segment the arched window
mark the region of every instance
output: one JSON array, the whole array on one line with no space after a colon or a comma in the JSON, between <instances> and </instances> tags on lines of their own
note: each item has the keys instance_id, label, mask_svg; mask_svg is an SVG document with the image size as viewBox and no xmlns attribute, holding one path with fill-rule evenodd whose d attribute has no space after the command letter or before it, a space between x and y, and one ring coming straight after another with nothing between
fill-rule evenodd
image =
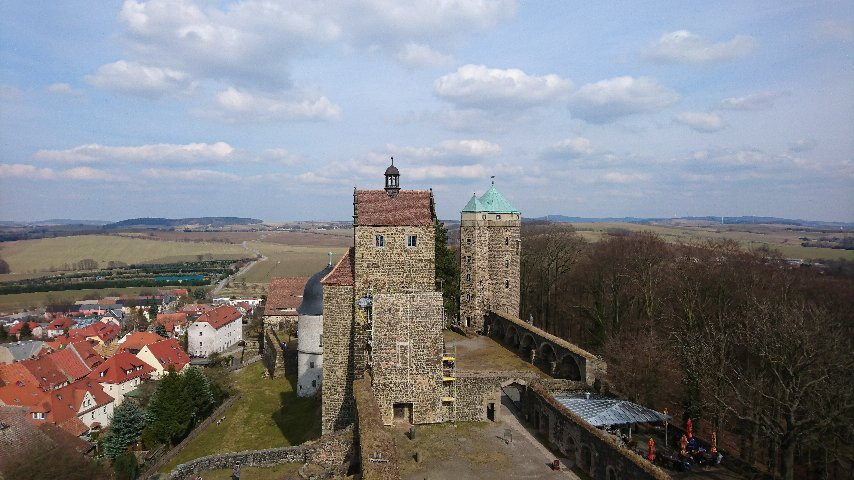
<instances>
[{"instance_id":1,"label":"arched window","mask_svg":"<svg viewBox=\"0 0 854 480\"><path fill-rule=\"evenodd\" d=\"M469 273L467 274L466 275L466 281L471 281L471 274Z\"/></svg>"}]
</instances>

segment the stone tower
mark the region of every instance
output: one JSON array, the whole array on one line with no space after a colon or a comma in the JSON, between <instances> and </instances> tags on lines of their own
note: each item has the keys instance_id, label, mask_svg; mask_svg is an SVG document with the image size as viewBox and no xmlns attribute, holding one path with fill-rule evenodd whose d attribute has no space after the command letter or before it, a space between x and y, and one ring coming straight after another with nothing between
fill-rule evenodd
<instances>
[{"instance_id":1,"label":"stone tower","mask_svg":"<svg viewBox=\"0 0 854 480\"><path fill-rule=\"evenodd\" d=\"M520 236L521 214L495 187L494 180L488 191L478 198L475 194L461 212L460 249L461 254L460 283L460 321L463 326L482 330L485 315L488 311L504 312L518 318L520 305L520 264L521 242Z\"/></svg>"},{"instance_id":2,"label":"stone tower","mask_svg":"<svg viewBox=\"0 0 854 480\"><path fill-rule=\"evenodd\" d=\"M352 381L370 372L374 391L384 422L389 425L396 419L419 423L442 422L445 409L442 404L442 299L435 282L435 211L432 191L400 190L398 169L392 165L385 171L385 188L381 190L354 190L354 247L323 280L324 332L323 432L345 427L354 420Z\"/></svg>"}]
</instances>

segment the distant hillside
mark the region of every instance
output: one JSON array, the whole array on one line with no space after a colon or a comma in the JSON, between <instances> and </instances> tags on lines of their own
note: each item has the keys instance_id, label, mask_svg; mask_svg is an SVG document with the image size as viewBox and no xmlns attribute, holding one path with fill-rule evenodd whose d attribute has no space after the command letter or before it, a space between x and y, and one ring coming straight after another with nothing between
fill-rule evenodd
<instances>
[{"instance_id":1,"label":"distant hillside","mask_svg":"<svg viewBox=\"0 0 854 480\"><path fill-rule=\"evenodd\" d=\"M533 218L525 220L539 220L555 222L576 223L587 223L620 222L642 224L651 224L672 223L681 221L704 222L735 225L742 224L770 224L796 226L823 229L854 229L854 223L846 222L830 222L795 219L790 219L775 217L751 216L726 217L712 216L695 217L659 218L617 217L606 217L602 218L592 217L574 217L562 215L547 215L542 217Z\"/></svg>"},{"instance_id":2,"label":"distant hillside","mask_svg":"<svg viewBox=\"0 0 854 480\"><path fill-rule=\"evenodd\" d=\"M233 225L250 225L264 223L259 219L236 217L199 217L197 218L182 218L178 219L156 218L140 218L130 219L108 224L103 227L106 230L133 228L165 229L186 226L201 226L218 228Z\"/></svg>"},{"instance_id":3,"label":"distant hillside","mask_svg":"<svg viewBox=\"0 0 854 480\"><path fill-rule=\"evenodd\" d=\"M88 220L66 219L47 219L49 220L29 221L0 221L0 226L7 227L45 226L71 225L100 226L110 223L109 221L99 220Z\"/></svg>"}]
</instances>

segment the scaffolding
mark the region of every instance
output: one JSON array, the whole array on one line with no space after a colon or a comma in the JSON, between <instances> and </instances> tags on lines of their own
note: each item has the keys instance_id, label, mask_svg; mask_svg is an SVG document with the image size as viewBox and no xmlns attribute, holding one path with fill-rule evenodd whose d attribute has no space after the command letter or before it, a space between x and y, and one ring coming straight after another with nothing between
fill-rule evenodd
<instances>
[{"instance_id":1,"label":"scaffolding","mask_svg":"<svg viewBox=\"0 0 854 480\"><path fill-rule=\"evenodd\" d=\"M456 358L456 345L445 348L442 358L442 376L443 390L442 403L448 407L451 422L456 421L456 385L457 381L455 368Z\"/></svg>"}]
</instances>

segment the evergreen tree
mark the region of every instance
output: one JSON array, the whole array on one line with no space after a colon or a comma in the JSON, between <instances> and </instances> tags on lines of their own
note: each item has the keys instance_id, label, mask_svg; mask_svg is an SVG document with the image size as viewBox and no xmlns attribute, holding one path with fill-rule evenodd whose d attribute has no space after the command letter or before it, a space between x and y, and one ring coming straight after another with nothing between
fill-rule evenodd
<instances>
[{"instance_id":1,"label":"evergreen tree","mask_svg":"<svg viewBox=\"0 0 854 480\"><path fill-rule=\"evenodd\" d=\"M208 379L197 367L190 367L182 373L182 379L184 396L190 400L191 407L190 414L192 420L194 424L209 414L214 404L214 399Z\"/></svg>"},{"instance_id":2,"label":"evergreen tree","mask_svg":"<svg viewBox=\"0 0 854 480\"><path fill-rule=\"evenodd\" d=\"M171 366L169 371L159 382L149 402L148 410L152 422L146 428L147 438L156 440L162 443L173 445L179 442L187 432L190 424L191 403L190 399L186 397L181 376L176 373Z\"/></svg>"},{"instance_id":3,"label":"evergreen tree","mask_svg":"<svg viewBox=\"0 0 854 480\"><path fill-rule=\"evenodd\" d=\"M152 323L153 322L155 321L159 312L159 309L157 305L151 305L148 311L149 315L149 319Z\"/></svg>"},{"instance_id":4,"label":"evergreen tree","mask_svg":"<svg viewBox=\"0 0 854 480\"><path fill-rule=\"evenodd\" d=\"M155 328L155 333L161 336L161 337L168 338L168 336L167 332L165 328L162 324L157 324Z\"/></svg>"},{"instance_id":5,"label":"evergreen tree","mask_svg":"<svg viewBox=\"0 0 854 480\"><path fill-rule=\"evenodd\" d=\"M126 451L114 459L113 463L113 467L117 480L137 480L139 473L139 466L137 462L136 457L132 452Z\"/></svg>"},{"instance_id":6,"label":"evergreen tree","mask_svg":"<svg viewBox=\"0 0 854 480\"><path fill-rule=\"evenodd\" d=\"M6 342L8 338L8 334L5 327L2 325L0 325L0 342Z\"/></svg>"},{"instance_id":7,"label":"evergreen tree","mask_svg":"<svg viewBox=\"0 0 854 480\"><path fill-rule=\"evenodd\" d=\"M446 313L451 316L455 316L458 314L460 293L459 288L459 264L456 254L448 245L448 232L444 224L435 221L435 246L436 268L436 280L441 286L444 306Z\"/></svg>"},{"instance_id":8,"label":"evergreen tree","mask_svg":"<svg viewBox=\"0 0 854 480\"><path fill-rule=\"evenodd\" d=\"M105 455L111 459L115 459L128 450L128 447L138 440L147 423L145 412L137 406L135 402L131 400L127 400L115 409L109 429L103 440L103 446Z\"/></svg>"},{"instance_id":9,"label":"evergreen tree","mask_svg":"<svg viewBox=\"0 0 854 480\"><path fill-rule=\"evenodd\" d=\"M32 335L32 331L28 321L25 321L22 326L22 327L19 332L19 339L22 340L30 338Z\"/></svg>"}]
</instances>

